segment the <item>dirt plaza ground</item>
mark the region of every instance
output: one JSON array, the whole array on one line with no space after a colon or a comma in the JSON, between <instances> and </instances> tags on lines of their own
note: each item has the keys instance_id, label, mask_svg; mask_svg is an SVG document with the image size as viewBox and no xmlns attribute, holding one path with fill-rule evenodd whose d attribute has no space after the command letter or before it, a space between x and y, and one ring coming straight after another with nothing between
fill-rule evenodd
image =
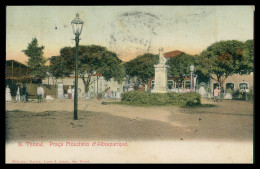
<instances>
[{"instance_id":1,"label":"dirt plaza ground","mask_svg":"<svg viewBox=\"0 0 260 169\"><path fill-rule=\"evenodd\" d=\"M80 139L89 140L121 140L125 141L138 140L178 140L182 141L191 140L211 140L246 141L253 142L253 103L244 101L224 100L221 102L214 102L210 100L202 100L202 104L213 104L213 107L207 107L185 108L174 106L145 106L145 107L116 104L102 104L102 102L113 102L117 101L105 99L99 100L95 99L89 100L79 100L79 105L78 120L73 120L73 100L56 100L50 101L45 101L41 103L34 102L20 103L10 102L6 103L6 141L39 140L76 140Z\"/></svg>"}]
</instances>

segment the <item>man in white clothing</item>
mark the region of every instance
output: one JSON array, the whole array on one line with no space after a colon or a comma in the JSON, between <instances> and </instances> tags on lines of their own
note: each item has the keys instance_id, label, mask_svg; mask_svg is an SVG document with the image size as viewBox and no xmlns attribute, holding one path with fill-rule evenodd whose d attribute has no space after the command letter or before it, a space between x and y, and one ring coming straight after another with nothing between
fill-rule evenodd
<instances>
[{"instance_id":1,"label":"man in white clothing","mask_svg":"<svg viewBox=\"0 0 260 169\"><path fill-rule=\"evenodd\" d=\"M39 85L37 88L37 95L38 103L42 101L42 98L44 98L44 90L42 86L43 85Z\"/></svg>"},{"instance_id":2,"label":"man in white clothing","mask_svg":"<svg viewBox=\"0 0 260 169\"><path fill-rule=\"evenodd\" d=\"M16 101L20 101L20 85L18 85L18 87L16 97Z\"/></svg>"}]
</instances>

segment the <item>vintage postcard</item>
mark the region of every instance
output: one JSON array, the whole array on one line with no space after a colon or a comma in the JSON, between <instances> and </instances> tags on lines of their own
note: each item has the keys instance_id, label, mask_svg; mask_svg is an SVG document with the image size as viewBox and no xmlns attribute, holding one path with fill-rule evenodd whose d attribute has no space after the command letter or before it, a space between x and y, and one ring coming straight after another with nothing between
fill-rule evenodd
<instances>
[{"instance_id":1,"label":"vintage postcard","mask_svg":"<svg viewBox=\"0 0 260 169\"><path fill-rule=\"evenodd\" d=\"M11 164L66 164L79 163L83 164L94 163L254 163L254 19L255 7L247 5L241 6L169 6L6 6L6 52L5 75L5 99L6 163Z\"/></svg>"}]
</instances>

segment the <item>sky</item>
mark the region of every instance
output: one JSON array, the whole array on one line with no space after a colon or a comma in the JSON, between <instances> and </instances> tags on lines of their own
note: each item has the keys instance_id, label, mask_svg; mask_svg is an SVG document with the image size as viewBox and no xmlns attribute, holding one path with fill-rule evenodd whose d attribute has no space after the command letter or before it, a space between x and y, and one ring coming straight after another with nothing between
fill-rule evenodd
<instances>
[{"instance_id":1,"label":"sky","mask_svg":"<svg viewBox=\"0 0 260 169\"><path fill-rule=\"evenodd\" d=\"M90 45L92 44L104 46L109 50L117 53L118 57L125 62L145 53L159 54L158 48L164 48L164 53L175 50L179 50L189 54L198 54L215 42L223 40L236 40L245 41L249 39L253 39L253 26L254 22L253 18L255 6L6 6L6 60L14 59L26 64L28 57L22 52L28 45L35 36L38 40L40 45L44 45L44 57L48 58L52 56L59 55L60 49L66 46L75 46L74 36L71 25L71 21L76 17L76 13L79 13L79 17L85 22L80 37L80 45Z\"/></svg>"}]
</instances>

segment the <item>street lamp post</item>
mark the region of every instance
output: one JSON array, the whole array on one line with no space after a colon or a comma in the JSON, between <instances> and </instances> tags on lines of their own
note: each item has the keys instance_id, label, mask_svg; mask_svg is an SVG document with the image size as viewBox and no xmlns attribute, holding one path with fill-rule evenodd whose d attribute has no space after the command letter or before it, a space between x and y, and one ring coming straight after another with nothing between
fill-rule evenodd
<instances>
[{"instance_id":1,"label":"street lamp post","mask_svg":"<svg viewBox=\"0 0 260 169\"><path fill-rule=\"evenodd\" d=\"M190 82L191 86L191 91L193 91L193 83L192 79L194 70L194 66L193 63L190 67L191 77L191 84Z\"/></svg>"},{"instance_id":2,"label":"street lamp post","mask_svg":"<svg viewBox=\"0 0 260 169\"><path fill-rule=\"evenodd\" d=\"M73 31L73 32L75 35L76 48L75 63L75 79L74 96L74 115L73 119L76 120L78 119L77 113L78 107L78 76L78 61L79 63L78 54L78 49L79 39L80 41L79 36L81 33L83 26L84 22L79 18L79 14L77 12L76 17L71 23Z\"/></svg>"}]
</instances>

